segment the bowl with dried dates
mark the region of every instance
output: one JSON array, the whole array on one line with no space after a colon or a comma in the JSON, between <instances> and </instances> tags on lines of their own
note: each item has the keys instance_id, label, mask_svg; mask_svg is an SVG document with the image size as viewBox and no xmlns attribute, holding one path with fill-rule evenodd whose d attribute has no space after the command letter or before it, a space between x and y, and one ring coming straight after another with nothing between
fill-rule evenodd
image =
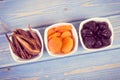
<instances>
[{"instance_id":1,"label":"bowl with dried dates","mask_svg":"<svg viewBox=\"0 0 120 80\"><path fill-rule=\"evenodd\" d=\"M15 61L20 62L32 62L37 60L41 58L43 54L43 42L42 37L40 33L37 29L33 29L29 26L31 25L28 25L28 28L24 29L17 29L10 34L12 35L7 35L6 33L6 37L9 43L9 44L11 55Z\"/></svg>"},{"instance_id":2,"label":"bowl with dried dates","mask_svg":"<svg viewBox=\"0 0 120 80\"><path fill-rule=\"evenodd\" d=\"M90 18L92 19L88 19L81 22L79 28L79 35L80 41L84 49L89 50L99 50L103 49L108 48L112 45L113 41L113 29L111 24L109 20L105 18Z\"/></svg>"}]
</instances>

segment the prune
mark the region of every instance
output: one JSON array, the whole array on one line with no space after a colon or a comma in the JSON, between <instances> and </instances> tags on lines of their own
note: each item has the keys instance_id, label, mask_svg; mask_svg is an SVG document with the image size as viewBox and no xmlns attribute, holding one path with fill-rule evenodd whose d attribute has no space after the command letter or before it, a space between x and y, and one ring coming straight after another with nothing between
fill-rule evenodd
<instances>
[{"instance_id":1,"label":"prune","mask_svg":"<svg viewBox=\"0 0 120 80\"><path fill-rule=\"evenodd\" d=\"M107 46L111 44L111 40L109 39L105 39L103 38L101 39L103 46Z\"/></svg>"},{"instance_id":2,"label":"prune","mask_svg":"<svg viewBox=\"0 0 120 80\"><path fill-rule=\"evenodd\" d=\"M93 32L91 30L87 29L83 29L82 28L81 33L83 37L90 36L94 35L93 34Z\"/></svg>"},{"instance_id":3,"label":"prune","mask_svg":"<svg viewBox=\"0 0 120 80\"><path fill-rule=\"evenodd\" d=\"M97 23L99 26L101 30L109 29L108 28L108 24L105 22L97 22Z\"/></svg>"},{"instance_id":4,"label":"prune","mask_svg":"<svg viewBox=\"0 0 120 80\"><path fill-rule=\"evenodd\" d=\"M93 31L96 26L96 22L94 21L90 21L85 24L83 26L84 29L89 29Z\"/></svg>"},{"instance_id":5,"label":"prune","mask_svg":"<svg viewBox=\"0 0 120 80\"><path fill-rule=\"evenodd\" d=\"M107 46L111 44L111 39L110 38L112 34L111 30L109 28L107 23L105 22L100 22L90 21L86 23L83 25L82 31L81 29L81 33L83 40L83 42L87 48L101 48L105 46Z\"/></svg>"},{"instance_id":6,"label":"prune","mask_svg":"<svg viewBox=\"0 0 120 80\"><path fill-rule=\"evenodd\" d=\"M112 34L110 30L108 29L106 29L102 31L101 35L105 37L106 38L110 38Z\"/></svg>"},{"instance_id":7,"label":"prune","mask_svg":"<svg viewBox=\"0 0 120 80\"><path fill-rule=\"evenodd\" d=\"M97 37L102 38L104 36L100 35L103 33L102 32L101 30L98 30L97 34L96 32Z\"/></svg>"},{"instance_id":8,"label":"prune","mask_svg":"<svg viewBox=\"0 0 120 80\"><path fill-rule=\"evenodd\" d=\"M84 43L87 48L93 48L94 45L96 41L94 38L95 37L85 37L84 39Z\"/></svg>"},{"instance_id":9,"label":"prune","mask_svg":"<svg viewBox=\"0 0 120 80\"><path fill-rule=\"evenodd\" d=\"M94 46L94 48L101 48L103 45L101 41L99 40L97 41L96 42Z\"/></svg>"},{"instance_id":10,"label":"prune","mask_svg":"<svg viewBox=\"0 0 120 80\"><path fill-rule=\"evenodd\" d=\"M93 30L95 34L99 29L99 26L95 25L97 26L93 28L95 29Z\"/></svg>"}]
</instances>

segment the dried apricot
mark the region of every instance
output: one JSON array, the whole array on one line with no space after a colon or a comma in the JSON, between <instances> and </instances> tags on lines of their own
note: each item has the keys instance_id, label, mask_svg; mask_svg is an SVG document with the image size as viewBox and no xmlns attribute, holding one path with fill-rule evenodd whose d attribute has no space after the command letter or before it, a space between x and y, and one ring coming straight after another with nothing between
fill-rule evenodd
<instances>
[{"instance_id":1,"label":"dried apricot","mask_svg":"<svg viewBox=\"0 0 120 80\"><path fill-rule=\"evenodd\" d=\"M72 35L70 31L65 31L61 34L61 38L69 37L70 36L71 38Z\"/></svg>"},{"instance_id":2,"label":"dried apricot","mask_svg":"<svg viewBox=\"0 0 120 80\"><path fill-rule=\"evenodd\" d=\"M63 53L67 53L71 51L73 47L74 43L72 38L71 37L67 37L63 39L62 51Z\"/></svg>"},{"instance_id":3,"label":"dried apricot","mask_svg":"<svg viewBox=\"0 0 120 80\"><path fill-rule=\"evenodd\" d=\"M54 37L57 37L61 35L61 33L57 32L55 32L55 33L49 36L48 35L48 40L49 40Z\"/></svg>"},{"instance_id":4,"label":"dried apricot","mask_svg":"<svg viewBox=\"0 0 120 80\"><path fill-rule=\"evenodd\" d=\"M54 29L55 28L52 28L48 30L48 35L47 33L48 36L56 32Z\"/></svg>"},{"instance_id":5,"label":"dried apricot","mask_svg":"<svg viewBox=\"0 0 120 80\"><path fill-rule=\"evenodd\" d=\"M60 26L55 28L55 31L63 32L67 30L72 30L72 26L70 25L62 25Z\"/></svg>"},{"instance_id":6,"label":"dried apricot","mask_svg":"<svg viewBox=\"0 0 120 80\"><path fill-rule=\"evenodd\" d=\"M57 37L55 37L51 38L48 42L48 47L51 52L56 53L60 53L61 52L62 42L61 38Z\"/></svg>"}]
</instances>

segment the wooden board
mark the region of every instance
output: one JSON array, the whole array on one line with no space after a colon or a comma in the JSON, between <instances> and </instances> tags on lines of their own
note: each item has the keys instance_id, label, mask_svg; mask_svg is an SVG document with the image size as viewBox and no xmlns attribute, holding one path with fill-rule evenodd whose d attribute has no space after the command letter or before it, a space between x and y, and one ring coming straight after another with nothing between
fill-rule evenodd
<instances>
[{"instance_id":1,"label":"wooden board","mask_svg":"<svg viewBox=\"0 0 120 80\"><path fill-rule=\"evenodd\" d=\"M2 0L4 1L0 1L0 52L0 80L119 80L120 78L120 37L120 5L120 1L118 0L111 1L109 0L80 0L82 1L76 0L53 0L55 1L46 0L42 1L42 0L31 0L27 1L23 0L16 1L18 0ZM38 29L42 35L43 38L44 36L44 32L45 28L52 24L62 22L68 22L73 24L79 33L78 29L80 22L91 17L101 17L108 18L112 24L113 25L114 33L114 40L113 44L111 48L100 51L96 51L90 52L84 50L81 45L79 40L79 46L77 52L69 56L58 58L52 57L47 54L45 47L44 50L44 54L41 59L35 62L29 63L19 63L14 61L11 56L9 49L8 43L3 33L7 33L16 29L17 28L25 28L27 24L31 24L34 28ZM3 24L5 24L6 28L2 28Z\"/></svg>"}]
</instances>

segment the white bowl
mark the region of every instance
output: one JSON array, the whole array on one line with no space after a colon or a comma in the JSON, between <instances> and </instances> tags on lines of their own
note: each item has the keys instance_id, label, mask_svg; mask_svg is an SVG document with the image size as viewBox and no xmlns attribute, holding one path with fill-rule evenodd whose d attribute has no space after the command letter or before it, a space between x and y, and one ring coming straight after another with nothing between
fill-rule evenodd
<instances>
[{"instance_id":1,"label":"white bowl","mask_svg":"<svg viewBox=\"0 0 120 80\"><path fill-rule=\"evenodd\" d=\"M111 47L111 46L113 43L113 38L114 34L113 33L113 29L111 24L109 20L105 18L92 18L85 20L80 23L79 30L79 35L80 41L82 45L82 47L86 50L93 51L106 49L110 47ZM112 35L110 39L111 39L111 44L105 47L100 48L96 49L90 49L88 48L84 45L81 33L81 29L82 29L84 24L90 21L102 22L106 22L108 25L108 26L112 33Z\"/></svg>"},{"instance_id":2,"label":"white bowl","mask_svg":"<svg viewBox=\"0 0 120 80\"><path fill-rule=\"evenodd\" d=\"M77 51L78 45L78 36L75 28L74 27L71 23L58 23L53 25L52 25L46 28L44 34L45 46L47 50L47 51L49 54L50 55L56 57L61 57L70 55L74 53L75 53L76 49ZM72 51L66 54L63 54L59 55L51 52L48 48L48 41L47 36L48 30L52 28L59 27L61 25L71 25L72 29L72 32L74 40L75 44L74 42L74 47Z\"/></svg>"},{"instance_id":3,"label":"white bowl","mask_svg":"<svg viewBox=\"0 0 120 80\"><path fill-rule=\"evenodd\" d=\"M17 62L25 63L28 62L32 62L36 61L42 57L43 53L43 42L42 37L40 33L37 29L31 29L36 32L41 42L41 47L42 45L41 52L39 53L40 54L35 57L31 59L26 60L28 59L23 59L19 57L13 52L11 47L9 43L9 46L12 58ZM30 30L28 29L22 29L25 30ZM11 38L10 36L10 40L13 40ZM11 35L13 34L12 32Z\"/></svg>"}]
</instances>

